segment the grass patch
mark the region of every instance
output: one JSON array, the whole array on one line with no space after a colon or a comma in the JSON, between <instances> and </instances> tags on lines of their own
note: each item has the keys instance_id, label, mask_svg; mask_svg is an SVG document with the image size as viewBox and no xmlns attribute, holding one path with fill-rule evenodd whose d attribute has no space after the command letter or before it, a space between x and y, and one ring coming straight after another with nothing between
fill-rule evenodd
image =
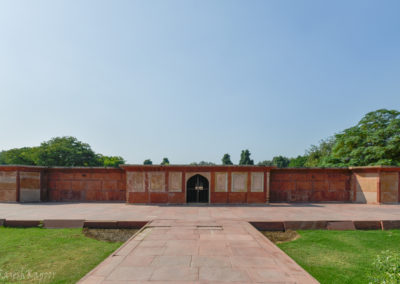
<instances>
[{"instance_id":1,"label":"grass patch","mask_svg":"<svg viewBox=\"0 0 400 284\"><path fill-rule=\"evenodd\" d=\"M119 247L123 243L119 242L105 242L85 237L81 229L65 229L19 228L8 228L0 227L0 283L22 283L26 282L45 283L75 283Z\"/></svg>"},{"instance_id":2,"label":"grass patch","mask_svg":"<svg viewBox=\"0 0 400 284\"><path fill-rule=\"evenodd\" d=\"M382 273L376 265L377 259L382 258L387 258L387 255L395 255L400 253L400 230L382 231L338 231L316 230L309 230L305 231L298 231L301 237L293 241L279 244L277 245L319 281L323 283L400 283L400 282L389 282L373 281L374 278L378 279Z\"/></svg>"}]
</instances>

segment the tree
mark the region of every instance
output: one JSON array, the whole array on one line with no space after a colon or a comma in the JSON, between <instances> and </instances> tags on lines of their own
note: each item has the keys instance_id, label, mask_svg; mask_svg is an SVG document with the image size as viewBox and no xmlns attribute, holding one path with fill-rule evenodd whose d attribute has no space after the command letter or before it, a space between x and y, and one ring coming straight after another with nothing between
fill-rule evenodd
<instances>
[{"instance_id":1,"label":"tree","mask_svg":"<svg viewBox=\"0 0 400 284\"><path fill-rule=\"evenodd\" d=\"M98 154L99 163L105 167L120 167L118 166L125 163L125 161L122 157L118 156L104 156L100 154Z\"/></svg>"},{"instance_id":2,"label":"tree","mask_svg":"<svg viewBox=\"0 0 400 284\"><path fill-rule=\"evenodd\" d=\"M152 159L146 159L143 163L143 165L152 165L153 164L151 160Z\"/></svg>"},{"instance_id":3,"label":"tree","mask_svg":"<svg viewBox=\"0 0 400 284\"><path fill-rule=\"evenodd\" d=\"M201 166L212 166L216 164L212 162L202 161L198 162L200 163L194 162L190 163L190 165Z\"/></svg>"},{"instance_id":4,"label":"tree","mask_svg":"<svg viewBox=\"0 0 400 284\"><path fill-rule=\"evenodd\" d=\"M307 167L321 167L326 164L327 158L328 160L330 156L332 151L332 148L336 141L335 137L330 137L328 138L320 141L319 145L313 145L307 150L305 155L307 159L304 165Z\"/></svg>"},{"instance_id":5,"label":"tree","mask_svg":"<svg viewBox=\"0 0 400 284\"><path fill-rule=\"evenodd\" d=\"M98 158L98 157L88 144L77 140L75 137L66 136L64 137L57 137L50 140L46 142L41 143L38 152L37 165L46 166L65 166L69 167L78 166L100 166L102 165Z\"/></svg>"},{"instance_id":6,"label":"tree","mask_svg":"<svg viewBox=\"0 0 400 284\"><path fill-rule=\"evenodd\" d=\"M170 163L168 158L164 157L161 163L161 165L169 165Z\"/></svg>"},{"instance_id":7,"label":"tree","mask_svg":"<svg viewBox=\"0 0 400 284\"><path fill-rule=\"evenodd\" d=\"M273 165L278 167L279 168L284 168L288 167L288 166L290 162L289 158L282 156L278 156L274 157L272 161Z\"/></svg>"},{"instance_id":8,"label":"tree","mask_svg":"<svg viewBox=\"0 0 400 284\"><path fill-rule=\"evenodd\" d=\"M38 147L28 147L18 148L2 151L0 153L0 164L30 165L43 166L95 166L116 167L126 162L121 156L105 156L101 154L96 154L87 143L84 143L78 140L74 137L65 137L57 137L43 143Z\"/></svg>"},{"instance_id":9,"label":"tree","mask_svg":"<svg viewBox=\"0 0 400 284\"><path fill-rule=\"evenodd\" d=\"M305 164L307 160L307 156L300 156L300 155L295 158L291 158L289 163L288 167L295 168L301 168L305 167Z\"/></svg>"},{"instance_id":10,"label":"tree","mask_svg":"<svg viewBox=\"0 0 400 284\"><path fill-rule=\"evenodd\" d=\"M349 128L340 133L335 135L336 140L329 158L326 163L329 166L361 166L384 165L400 165L400 112L393 110L381 109L376 111L367 113L356 126Z\"/></svg>"},{"instance_id":11,"label":"tree","mask_svg":"<svg viewBox=\"0 0 400 284\"><path fill-rule=\"evenodd\" d=\"M262 166L275 166L281 168L283 168L288 167L290 160L289 158L281 156L276 156L271 160L273 161L269 160L260 161L257 165Z\"/></svg>"},{"instance_id":12,"label":"tree","mask_svg":"<svg viewBox=\"0 0 400 284\"><path fill-rule=\"evenodd\" d=\"M258 162L257 166L258 165L261 166L273 166L273 162L270 160L266 160L262 161Z\"/></svg>"},{"instance_id":13,"label":"tree","mask_svg":"<svg viewBox=\"0 0 400 284\"><path fill-rule=\"evenodd\" d=\"M0 152L0 164L17 165L36 165L37 163L37 159L38 147L25 147L21 148L16 148L5 151Z\"/></svg>"},{"instance_id":14,"label":"tree","mask_svg":"<svg viewBox=\"0 0 400 284\"><path fill-rule=\"evenodd\" d=\"M215 163L211 162L203 161L201 161L197 164L201 166L205 165L209 166L216 165Z\"/></svg>"},{"instance_id":15,"label":"tree","mask_svg":"<svg viewBox=\"0 0 400 284\"><path fill-rule=\"evenodd\" d=\"M226 155L225 153L222 159L222 164L225 165L233 165L232 161L231 160L230 156L227 152Z\"/></svg>"},{"instance_id":16,"label":"tree","mask_svg":"<svg viewBox=\"0 0 400 284\"><path fill-rule=\"evenodd\" d=\"M239 160L239 165L254 165L254 161L250 159L251 152L250 154L250 152L247 148L246 150L242 150L241 155L240 162Z\"/></svg>"}]
</instances>

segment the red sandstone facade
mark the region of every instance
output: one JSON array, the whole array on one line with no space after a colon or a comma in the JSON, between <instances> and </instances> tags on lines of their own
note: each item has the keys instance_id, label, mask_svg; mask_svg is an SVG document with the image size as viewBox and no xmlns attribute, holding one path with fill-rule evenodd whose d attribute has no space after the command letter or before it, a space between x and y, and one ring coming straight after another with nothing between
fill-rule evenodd
<instances>
[{"instance_id":1,"label":"red sandstone facade","mask_svg":"<svg viewBox=\"0 0 400 284\"><path fill-rule=\"evenodd\" d=\"M127 203L176 203L180 204L188 202L187 195L189 189L188 184L191 178L199 175L206 178L208 182L207 195L208 193L207 203L264 203L268 202L269 178L271 167L247 166L149 166L125 165L122 168L126 171L127 187Z\"/></svg>"},{"instance_id":2,"label":"red sandstone facade","mask_svg":"<svg viewBox=\"0 0 400 284\"><path fill-rule=\"evenodd\" d=\"M400 168L392 167L363 167L336 169L282 169L259 166L190 166L122 165L120 168L57 168L19 166L0 166L0 202L66 201L71 202L105 201L110 202L115 201L140 204L154 203L183 204L190 202L202 202L216 204L263 204L271 202L352 202L378 204L383 203L400 203L400 185L399 180Z\"/></svg>"}]
</instances>

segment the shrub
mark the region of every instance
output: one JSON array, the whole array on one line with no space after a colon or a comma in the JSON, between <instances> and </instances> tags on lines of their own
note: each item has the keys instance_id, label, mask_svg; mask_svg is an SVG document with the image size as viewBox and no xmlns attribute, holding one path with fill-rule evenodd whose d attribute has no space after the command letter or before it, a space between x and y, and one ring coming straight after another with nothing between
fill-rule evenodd
<instances>
[{"instance_id":1,"label":"shrub","mask_svg":"<svg viewBox=\"0 0 400 284\"><path fill-rule=\"evenodd\" d=\"M376 268L372 272L370 276L370 283L380 283L385 284L400 283L400 253L387 250L381 252L381 254L377 256L373 264L374 268Z\"/></svg>"}]
</instances>

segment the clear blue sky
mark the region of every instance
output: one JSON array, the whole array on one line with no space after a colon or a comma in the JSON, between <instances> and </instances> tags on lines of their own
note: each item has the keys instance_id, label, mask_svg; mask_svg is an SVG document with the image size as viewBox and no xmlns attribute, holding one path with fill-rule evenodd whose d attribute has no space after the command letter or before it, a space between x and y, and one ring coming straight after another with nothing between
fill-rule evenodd
<instances>
[{"instance_id":1,"label":"clear blue sky","mask_svg":"<svg viewBox=\"0 0 400 284\"><path fill-rule=\"evenodd\" d=\"M242 149L249 149L255 162L271 158L275 155L296 156L320 140L357 123L365 113L381 108L400 109L400 1L347 1L277 1L191 0L127 1L2 1L0 6L0 149L37 145L51 137L70 135L90 144L95 151L108 155L121 155L130 163L142 163L147 157L158 163L166 156L173 163L187 163L203 160L219 163L223 153L230 153L233 161L237 162Z\"/></svg>"}]
</instances>

